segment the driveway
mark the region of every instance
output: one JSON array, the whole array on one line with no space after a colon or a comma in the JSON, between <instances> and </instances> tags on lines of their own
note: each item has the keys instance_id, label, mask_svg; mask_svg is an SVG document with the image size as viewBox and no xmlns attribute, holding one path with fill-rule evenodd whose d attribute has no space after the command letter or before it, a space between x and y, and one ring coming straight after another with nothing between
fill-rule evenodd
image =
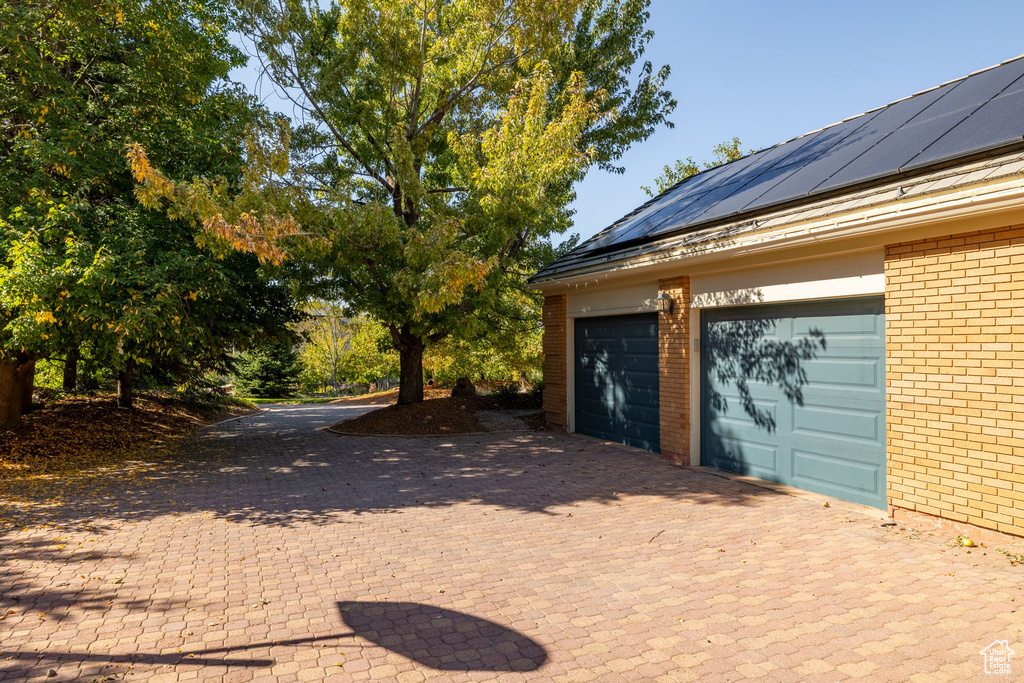
<instances>
[{"instance_id":1,"label":"driveway","mask_svg":"<svg viewBox=\"0 0 1024 683\"><path fill-rule=\"evenodd\" d=\"M882 527L878 518L667 464L650 454L567 435L525 432L454 438L405 439L341 437L319 428L365 408L279 405L255 416L207 429L179 461L102 474L74 484L75 496L0 507L0 645L0 679L81 680L394 680L725 681L754 678L782 681L958 681L987 679L980 650L1000 639L1019 653L1013 673L1024 676L1024 570L993 550L952 548L947 538Z\"/></svg>"}]
</instances>

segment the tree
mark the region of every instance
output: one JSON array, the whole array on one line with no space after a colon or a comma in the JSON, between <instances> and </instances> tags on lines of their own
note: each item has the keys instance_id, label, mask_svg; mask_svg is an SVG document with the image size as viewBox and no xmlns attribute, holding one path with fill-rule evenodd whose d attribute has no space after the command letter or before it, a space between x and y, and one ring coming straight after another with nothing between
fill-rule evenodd
<instances>
[{"instance_id":1,"label":"tree","mask_svg":"<svg viewBox=\"0 0 1024 683\"><path fill-rule=\"evenodd\" d=\"M301 369L298 356L289 343L280 341L265 343L243 352L237 357L234 381L235 391L241 395L259 398L281 398L289 396L294 392Z\"/></svg>"},{"instance_id":2,"label":"tree","mask_svg":"<svg viewBox=\"0 0 1024 683\"><path fill-rule=\"evenodd\" d=\"M691 156L684 160L677 160L673 166L665 165L661 174L654 180L656 191L647 186L640 187L650 196L661 193L691 176L699 173L701 169ZM721 143L713 149L713 160L704 162L702 169L706 170L740 158L750 153L742 151L740 139L735 136L732 140Z\"/></svg>"},{"instance_id":3,"label":"tree","mask_svg":"<svg viewBox=\"0 0 1024 683\"><path fill-rule=\"evenodd\" d=\"M55 354L71 357L83 343L122 378L121 402L131 404L131 378L138 366L149 372L192 369L199 362L223 360L225 345L252 336L251 329L266 323L281 327L292 313L254 257L200 249L204 236L188 221L145 209L133 197L134 184L122 154L126 143L139 142L168 160L166 170L171 178L184 179L217 171L228 183L238 180L243 133L256 116L251 99L224 79L229 69L245 59L227 38L232 25L229 3L218 0L198 4L183 0L152 3L141 0L44 0L0 4L0 259L0 428L15 426L34 361ZM255 296L253 303L239 301L245 295Z\"/></svg>"},{"instance_id":4,"label":"tree","mask_svg":"<svg viewBox=\"0 0 1024 683\"><path fill-rule=\"evenodd\" d=\"M343 0L323 10L316 1L255 0L247 5L246 31L253 37L267 75L291 98L302 117L296 125L254 137L242 194L227 197L220 182L174 184L152 166L144 149L131 152L141 195L150 207L169 204L173 212L189 212L221 240L276 262L290 255L297 271L306 271L321 297L344 300L352 311L384 323L401 364L400 404L423 400L423 350L453 334L473 334L480 313L500 305L507 286L520 286L525 268L553 234L571 227L572 186L595 164L617 171L613 163L631 143L645 138L676 106L663 84L669 69L643 64L630 76L652 34L646 27L648 0L567 0L528 4L513 0Z\"/></svg>"},{"instance_id":5,"label":"tree","mask_svg":"<svg viewBox=\"0 0 1024 683\"><path fill-rule=\"evenodd\" d=\"M386 377L391 377L399 371L399 358L392 346L390 332L385 325L367 318L358 318L349 322L350 333L349 342L339 362L339 374L348 382L372 383Z\"/></svg>"},{"instance_id":6,"label":"tree","mask_svg":"<svg viewBox=\"0 0 1024 683\"><path fill-rule=\"evenodd\" d=\"M336 392L339 385L339 366L342 357L348 348L352 334L351 321L345 317L342 307L338 303L322 301L312 301L306 308L306 319L295 327L302 339L299 355L303 368L304 381L314 380L318 387L332 386Z\"/></svg>"}]
</instances>

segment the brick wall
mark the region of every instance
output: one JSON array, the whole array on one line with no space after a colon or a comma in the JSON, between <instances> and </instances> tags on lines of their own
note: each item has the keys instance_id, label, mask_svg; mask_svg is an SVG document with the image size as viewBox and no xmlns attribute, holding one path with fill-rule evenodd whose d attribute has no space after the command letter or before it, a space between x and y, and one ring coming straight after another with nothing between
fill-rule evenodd
<instances>
[{"instance_id":1,"label":"brick wall","mask_svg":"<svg viewBox=\"0 0 1024 683\"><path fill-rule=\"evenodd\" d=\"M547 423L554 428L565 429L567 424L567 369L566 362L567 298L565 294L545 297L542 318L544 327L543 342L544 361L543 366L544 385L543 406Z\"/></svg>"},{"instance_id":2,"label":"brick wall","mask_svg":"<svg viewBox=\"0 0 1024 683\"><path fill-rule=\"evenodd\" d=\"M887 415L888 486L891 505L897 512L902 509L1024 536L1024 272L1024 225L887 246L885 260L886 290L888 408Z\"/></svg>"},{"instance_id":3,"label":"brick wall","mask_svg":"<svg viewBox=\"0 0 1024 683\"><path fill-rule=\"evenodd\" d=\"M659 280L659 293L667 292L674 301L672 313L659 313L659 375L660 397L660 432L662 456L683 464L689 464L689 442L690 318L690 282L688 276Z\"/></svg>"}]
</instances>

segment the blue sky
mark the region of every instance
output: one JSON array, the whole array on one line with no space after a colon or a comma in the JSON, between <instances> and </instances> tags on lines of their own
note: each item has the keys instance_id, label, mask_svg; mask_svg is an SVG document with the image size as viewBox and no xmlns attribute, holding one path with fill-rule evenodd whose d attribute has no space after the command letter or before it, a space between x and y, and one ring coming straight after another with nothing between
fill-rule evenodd
<instances>
[{"instance_id":1,"label":"blue sky","mask_svg":"<svg viewBox=\"0 0 1024 683\"><path fill-rule=\"evenodd\" d=\"M667 85L680 103L672 118L675 129L660 129L646 141L636 145L621 159L627 173L619 176L595 170L577 187L575 230L585 239L648 199L639 186L649 185L664 165L692 155L698 162L711 158L714 145L738 136L747 150L764 148L1024 53L1024 2L864 0L855 3L830 0L787 2L707 0L703 1L653 0L649 26L656 32L645 56L655 64L670 64L673 73Z\"/></svg>"},{"instance_id":2,"label":"blue sky","mask_svg":"<svg viewBox=\"0 0 1024 683\"><path fill-rule=\"evenodd\" d=\"M621 176L594 169L578 186L574 232L588 238L648 199L640 187L651 184L664 165L692 155L698 162L711 158L714 145L738 136L746 149L761 149L1024 53L1024 2L984 0L863 0L857 1L653 0L649 25L656 32L645 56L657 66L668 63L673 73L667 85L680 104L671 118L676 128L661 128L645 142L635 145L619 162L628 170ZM232 75L251 86L254 74L251 66Z\"/></svg>"}]
</instances>

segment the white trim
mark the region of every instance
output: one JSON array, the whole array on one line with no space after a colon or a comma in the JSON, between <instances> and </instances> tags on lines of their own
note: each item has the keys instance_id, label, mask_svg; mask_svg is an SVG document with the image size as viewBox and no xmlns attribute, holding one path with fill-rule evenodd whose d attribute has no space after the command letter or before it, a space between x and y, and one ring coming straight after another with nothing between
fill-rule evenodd
<instances>
[{"instance_id":1,"label":"white trim","mask_svg":"<svg viewBox=\"0 0 1024 683\"><path fill-rule=\"evenodd\" d=\"M879 294L883 294L885 287L885 274L870 275L768 286L751 289L749 288L693 295L690 306L705 308L795 301L828 299Z\"/></svg>"},{"instance_id":2,"label":"white trim","mask_svg":"<svg viewBox=\"0 0 1024 683\"><path fill-rule=\"evenodd\" d=\"M689 383L690 450L689 461L691 466L701 466L701 435L700 431L701 419L701 350L702 346L701 337L701 309L691 307L690 314Z\"/></svg>"},{"instance_id":3,"label":"white trim","mask_svg":"<svg viewBox=\"0 0 1024 683\"><path fill-rule=\"evenodd\" d=\"M600 290L585 288L569 293L567 299L567 314L569 318L629 314L657 311L657 283L645 283L638 285Z\"/></svg>"},{"instance_id":4,"label":"white trim","mask_svg":"<svg viewBox=\"0 0 1024 683\"><path fill-rule=\"evenodd\" d=\"M643 305L600 309L577 312L569 314L570 319L606 316L613 315L624 315L649 312L657 312L657 304L645 304Z\"/></svg>"},{"instance_id":5,"label":"white trim","mask_svg":"<svg viewBox=\"0 0 1024 683\"><path fill-rule=\"evenodd\" d=\"M747 269L713 273L691 277L691 307L702 308L824 299L883 294L885 289L884 254L883 249L871 249L826 258L808 259L780 264L769 264Z\"/></svg>"}]
</instances>

